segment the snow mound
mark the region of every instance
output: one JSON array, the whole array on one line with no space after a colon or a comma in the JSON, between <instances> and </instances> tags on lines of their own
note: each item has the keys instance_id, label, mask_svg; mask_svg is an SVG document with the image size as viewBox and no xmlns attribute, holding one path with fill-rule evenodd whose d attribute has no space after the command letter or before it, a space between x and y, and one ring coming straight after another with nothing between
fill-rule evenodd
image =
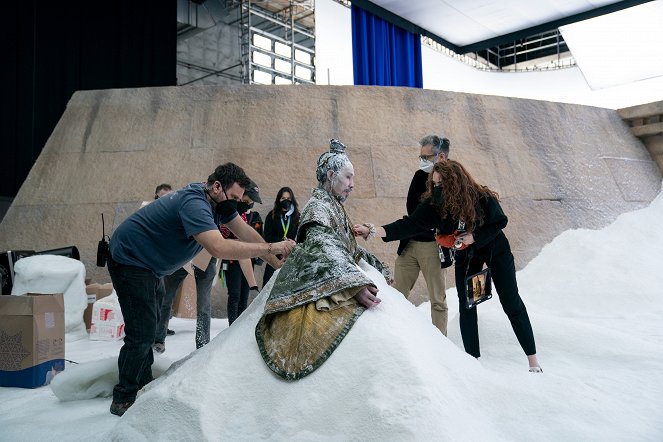
<instances>
[{"instance_id":1,"label":"snow mound","mask_svg":"<svg viewBox=\"0 0 663 442\"><path fill-rule=\"evenodd\" d=\"M492 376L483 370L478 362L449 341L398 292L386 285L378 271L364 264L364 269L379 285L382 302L377 309L365 311L336 351L319 369L304 379L292 382L284 381L269 370L260 356L255 339L254 330L263 310L270 284L233 326L219 334L213 341L150 385L111 433L110 437L125 440L183 439L192 440L261 440L339 440L352 433L359 440L387 440L436 439L442 431L451 438L485 440L495 433L490 420L475 421L476 408L469 412L461 403L480 407L479 391L489 383ZM458 379L454 372L465 372L464 378ZM465 379L477 379L469 384Z\"/></svg>"},{"instance_id":2,"label":"snow mound","mask_svg":"<svg viewBox=\"0 0 663 442\"><path fill-rule=\"evenodd\" d=\"M12 295L20 295L26 293L64 293L65 323L65 340L69 342L88 337L83 318L83 313L87 305L87 295L85 289L85 279L86 271L83 263L75 259L57 255L35 255L19 259L15 265L15 278L12 290Z\"/></svg>"}]
</instances>

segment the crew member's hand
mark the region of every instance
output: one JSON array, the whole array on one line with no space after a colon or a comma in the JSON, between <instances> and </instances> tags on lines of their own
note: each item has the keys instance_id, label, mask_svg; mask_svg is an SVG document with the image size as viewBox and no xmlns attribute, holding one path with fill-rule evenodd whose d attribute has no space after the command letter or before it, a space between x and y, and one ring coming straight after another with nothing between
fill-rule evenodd
<instances>
[{"instance_id":1,"label":"crew member's hand","mask_svg":"<svg viewBox=\"0 0 663 442\"><path fill-rule=\"evenodd\" d=\"M374 307L378 305L381 301L377 296L379 289L373 286L366 286L357 293L355 297L359 303L369 309Z\"/></svg>"},{"instance_id":2,"label":"crew member's hand","mask_svg":"<svg viewBox=\"0 0 663 442\"><path fill-rule=\"evenodd\" d=\"M263 257L266 262L272 267L275 269L278 269L282 267L285 261L284 259L282 260L277 257L277 256L271 254Z\"/></svg>"},{"instance_id":3,"label":"crew member's hand","mask_svg":"<svg viewBox=\"0 0 663 442\"><path fill-rule=\"evenodd\" d=\"M278 242L272 243L271 252L272 255L283 255L284 258L288 256L292 251L296 244L292 239L288 239Z\"/></svg>"},{"instance_id":4,"label":"crew member's hand","mask_svg":"<svg viewBox=\"0 0 663 442\"><path fill-rule=\"evenodd\" d=\"M470 232L466 232L455 237L456 239L460 239L465 246L469 246L475 242L473 234Z\"/></svg>"},{"instance_id":5,"label":"crew member's hand","mask_svg":"<svg viewBox=\"0 0 663 442\"><path fill-rule=\"evenodd\" d=\"M369 228L361 224L355 224L352 229L355 236L359 236L363 238L367 238L369 233Z\"/></svg>"},{"instance_id":6,"label":"crew member's hand","mask_svg":"<svg viewBox=\"0 0 663 442\"><path fill-rule=\"evenodd\" d=\"M282 267L285 261L296 245L295 241L288 239L280 242L272 243L271 248L271 253L262 257L271 266L275 269L278 269ZM283 256L280 260L276 255Z\"/></svg>"}]
</instances>

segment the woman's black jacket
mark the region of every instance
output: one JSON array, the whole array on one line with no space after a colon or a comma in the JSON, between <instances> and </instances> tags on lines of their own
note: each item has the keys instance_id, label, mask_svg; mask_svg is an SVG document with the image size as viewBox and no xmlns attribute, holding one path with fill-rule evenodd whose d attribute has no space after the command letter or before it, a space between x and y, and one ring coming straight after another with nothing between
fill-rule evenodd
<instances>
[{"instance_id":1,"label":"woman's black jacket","mask_svg":"<svg viewBox=\"0 0 663 442\"><path fill-rule=\"evenodd\" d=\"M448 217L443 219L437 209L429 199L421 202L415 211L410 215L389 224L383 226L387 235L382 240L386 242L407 238L436 229L439 233L446 234L454 233L458 226L458 220ZM479 200L479 207L483 213L483 221L480 226L476 220L473 233L474 239L474 247L480 249L488 245L501 234L502 230L508 224L508 219L496 198L492 197L484 197Z\"/></svg>"},{"instance_id":2,"label":"woman's black jacket","mask_svg":"<svg viewBox=\"0 0 663 442\"><path fill-rule=\"evenodd\" d=\"M273 217L273 209L267 215L264 221L263 237L266 242L278 242L283 240L283 236L284 230L281 221L284 212L278 213L275 220ZM294 240L296 239L296 235L299 224L300 215L298 211L291 215L290 225L288 229L287 238Z\"/></svg>"}]
</instances>

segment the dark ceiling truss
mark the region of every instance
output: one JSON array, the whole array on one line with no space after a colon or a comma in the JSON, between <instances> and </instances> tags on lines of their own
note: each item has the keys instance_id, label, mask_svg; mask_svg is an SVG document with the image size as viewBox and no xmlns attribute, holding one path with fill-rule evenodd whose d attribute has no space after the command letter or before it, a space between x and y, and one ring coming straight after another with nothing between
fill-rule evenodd
<instances>
[{"instance_id":1,"label":"dark ceiling truss","mask_svg":"<svg viewBox=\"0 0 663 442\"><path fill-rule=\"evenodd\" d=\"M541 59L545 57L556 56L559 58L564 54L568 53L569 49L560 32L556 28L555 30L546 32L493 47L476 51L476 54L498 69L501 69L507 66L513 66L514 68L519 64Z\"/></svg>"}]
</instances>

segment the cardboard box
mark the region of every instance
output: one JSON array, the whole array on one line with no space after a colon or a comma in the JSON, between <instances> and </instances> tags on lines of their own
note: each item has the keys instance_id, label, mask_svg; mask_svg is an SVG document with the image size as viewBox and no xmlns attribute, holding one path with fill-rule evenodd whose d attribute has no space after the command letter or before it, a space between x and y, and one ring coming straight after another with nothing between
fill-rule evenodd
<instances>
[{"instance_id":1,"label":"cardboard box","mask_svg":"<svg viewBox=\"0 0 663 442\"><path fill-rule=\"evenodd\" d=\"M204 248L192 261L193 265L202 270L205 271L209 265L212 255Z\"/></svg>"},{"instance_id":2,"label":"cardboard box","mask_svg":"<svg viewBox=\"0 0 663 442\"><path fill-rule=\"evenodd\" d=\"M86 330L90 330L92 322L92 317L93 305L96 301L105 297L111 294L113 290L112 283L103 284L95 283L86 286L86 290L88 302L87 306L83 313L83 318L86 326Z\"/></svg>"},{"instance_id":3,"label":"cardboard box","mask_svg":"<svg viewBox=\"0 0 663 442\"><path fill-rule=\"evenodd\" d=\"M53 376L64 369L65 346L64 333L64 294L41 294L29 293L23 295L0 296L0 386L9 387L33 388L49 384Z\"/></svg>"},{"instance_id":4,"label":"cardboard box","mask_svg":"<svg viewBox=\"0 0 663 442\"><path fill-rule=\"evenodd\" d=\"M210 261L213 257L210 253L203 249L191 262L194 266L201 270L206 271L209 265ZM218 274L220 270L222 260L218 259L216 261L216 274Z\"/></svg>"},{"instance_id":5,"label":"cardboard box","mask_svg":"<svg viewBox=\"0 0 663 442\"><path fill-rule=\"evenodd\" d=\"M110 322L106 323L103 322L99 323L93 323L90 330L90 340L118 340L124 337L124 322Z\"/></svg>"},{"instance_id":6,"label":"cardboard box","mask_svg":"<svg viewBox=\"0 0 663 442\"><path fill-rule=\"evenodd\" d=\"M197 295L195 278L192 274L188 274L179 288L173 303L173 315L180 318L188 318L192 319L197 317Z\"/></svg>"},{"instance_id":7,"label":"cardboard box","mask_svg":"<svg viewBox=\"0 0 663 442\"><path fill-rule=\"evenodd\" d=\"M118 340L124 337L124 329L125 325L120 305L116 295L112 295L98 300L94 303L91 317L90 340Z\"/></svg>"}]
</instances>

